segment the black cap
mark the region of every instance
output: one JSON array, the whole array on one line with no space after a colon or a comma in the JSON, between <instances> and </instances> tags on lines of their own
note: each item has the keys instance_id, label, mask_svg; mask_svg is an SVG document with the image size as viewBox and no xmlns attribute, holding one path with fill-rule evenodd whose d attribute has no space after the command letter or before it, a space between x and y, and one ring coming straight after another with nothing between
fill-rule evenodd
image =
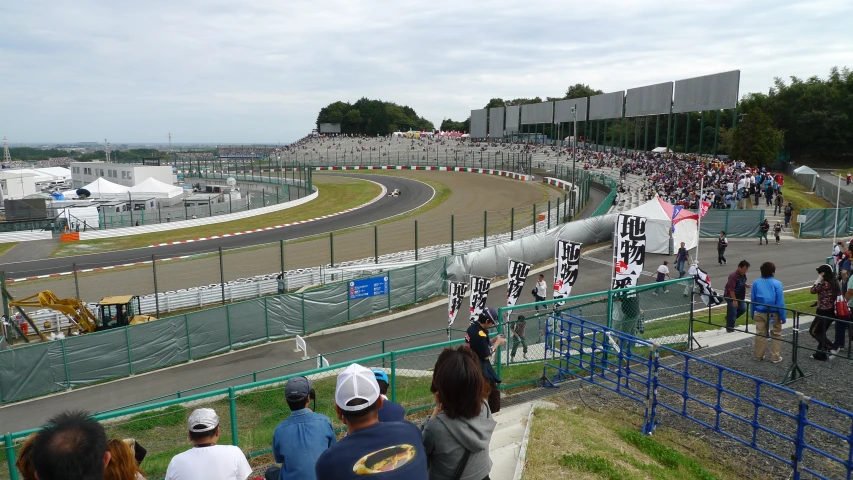
<instances>
[{"instance_id":1,"label":"black cap","mask_svg":"<svg viewBox=\"0 0 853 480\"><path fill-rule=\"evenodd\" d=\"M305 376L297 376L288 380L285 387L285 396L288 401L296 401L303 400L309 397L309 394L311 386L310 382Z\"/></svg>"}]
</instances>

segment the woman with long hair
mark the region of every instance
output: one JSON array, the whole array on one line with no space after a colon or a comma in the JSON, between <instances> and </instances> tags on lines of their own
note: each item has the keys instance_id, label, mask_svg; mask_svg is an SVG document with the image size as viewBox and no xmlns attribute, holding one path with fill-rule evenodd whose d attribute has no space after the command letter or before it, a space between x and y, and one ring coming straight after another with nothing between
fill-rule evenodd
<instances>
[{"instance_id":1,"label":"woman with long hair","mask_svg":"<svg viewBox=\"0 0 853 480\"><path fill-rule=\"evenodd\" d=\"M476 354L467 345L454 349L445 349L440 355L434 367L431 391L434 395L436 406L431 416L424 421L423 428L424 445L427 455L429 480L488 480L492 464L489 454L490 440L496 425L487 402L491 387L484 377Z\"/></svg>"},{"instance_id":2,"label":"woman with long hair","mask_svg":"<svg viewBox=\"0 0 853 480\"><path fill-rule=\"evenodd\" d=\"M107 448L111 455L110 462L106 465L104 473L104 480L145 480L144 473L139 467L132 448L120 439L114 438L107 441Z\"/></svg>"},{"instance_id":3,"label":"woman with long hair","mask_svg":"<svg viewBox=\"0 0 853 480\"><path fill-rule=\"evenodd\" d=\"M826 361L832 358L827 355L828 351L834 355L833 344L827 337L827 331L836 318L835 311L835 303L837 298L841 293L841 288L830 266L825 264L816 269L819 275L810 292L818 295L816 315L809 329L810 335L818 341L817 351L811 355L814 360Z\"/></svg>"}]
</instances>

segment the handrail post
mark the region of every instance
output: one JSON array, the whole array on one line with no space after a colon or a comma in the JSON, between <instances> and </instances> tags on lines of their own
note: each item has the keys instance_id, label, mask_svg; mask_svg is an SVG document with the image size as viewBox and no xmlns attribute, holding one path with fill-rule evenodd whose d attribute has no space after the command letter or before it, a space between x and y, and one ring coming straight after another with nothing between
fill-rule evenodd
<instances>
[{"instance_id":1,"label":"handrail post","mask_svg":"<svg viewBox=\"0 0 853 480\"><path fill-rule=\"evenodd\" d=\"M11 433L6 433L4 436L4 448L6 452L6 456L7 464L9 471L9 476L10 480L19 480L17 468L15 465L16 461L16 454L12 438Z\"/></svg>"},{"instance_id":2,"label":"handrail post","mask_svg":"<svg viewBox=\"0 0 853 480\"><path fill-rule=\"evenodd\" d=\"M805 427L808 422L807 418L808 404L810 398L799 392L797 393L799 404L797 419L797 432L795 438L795 452L791 459L793 463L792 467L793 469L793 480L800 480L800 466L803 460L803 452L805 443L804 434Z\"/></svg>"},{"instance_id":3,"label":"handrail post","mask_svg":"<svg viewBox=\"0 0 853 480\"><path fill-rule=\"evenodd\" d=\"M391 354L391 396L390 400L393 402L396 402L396 390L397 386L396 367L396 351L392 351Z\"/></svg>"},{"instance_id":4,"label":"handrail post","mask_svg":"<svg viewBox=\"0 0 853 480\"><path fill-rule=\"evenodd\" d=\"M226 317L228 333L229 351L233 351L232 328L231 328L230 305L226 305Z\"/></svg>"},{"instance_id":5,"label":"handrail post","mask_svg":"<svg viewBox=\"0 0 853 480\"><path fill-rule=\"evenodd\" d=\"M186 335L187 339L188 361L192 361L193 359L192 354L190 333L188 319L188 314L184 314L185 328Z\"/></svg>"},{"instance_id":6,"label":"handrail post","mask_svg":"<svg viewBox=\"0 0 853 480\"><path fill-rule=\"evenodd\" d=\"M237 414L236 403L235 388L232 386L228 388L228 395L230 415L231 431L232 438L231 445L239 447L238 431L237 424Z\"/></svg>"}]
</instances>

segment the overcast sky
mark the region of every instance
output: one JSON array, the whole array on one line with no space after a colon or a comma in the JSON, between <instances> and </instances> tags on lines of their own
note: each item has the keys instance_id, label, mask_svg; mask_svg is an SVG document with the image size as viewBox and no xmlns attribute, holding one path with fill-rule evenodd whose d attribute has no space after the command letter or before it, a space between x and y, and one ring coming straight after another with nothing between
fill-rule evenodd
<instances>
[{"instance_id":1,"label":"overcast sky","mask_svg":"<svg viewBox=\"0 0 853 480\"><path fill-rule=\"evenodd\" d=\"M768 90L774 77L827 75L832 65L853 67L853 4L850 0L634 1L560 2L491 0L487 2L317 1L151 0L135 2L74 0L68 1L5 1L0 8L0 131L11 143L99 141L124 142L166 142L170 131L175 142L273 143L294 141L310 132L320 108L336 100L353 102L363 96L409 105L438 126L444 117L462 120L493 97L561 96L569 84L584 83L607 92L724 71L741 69L740 94Z\"/></svg>"}]
</instances>

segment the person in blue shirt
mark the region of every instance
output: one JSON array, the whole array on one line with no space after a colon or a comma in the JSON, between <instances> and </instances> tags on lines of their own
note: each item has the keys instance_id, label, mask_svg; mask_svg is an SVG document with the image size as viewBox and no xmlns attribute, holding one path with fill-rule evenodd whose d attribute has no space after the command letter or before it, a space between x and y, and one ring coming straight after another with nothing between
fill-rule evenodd
<instances>
[{"instance_id":1,"label":"person in blue shirt","mask_svg":"<svg viewBox=\"0 0 853 480\"><path fill-rule=\"evenodd\" d=\"M770 361L777 364L783 360L780 354L782 324L786 323L786 311L782 283L775 278L776 266L771 262L765 262L760 267L761 277L753 282L751 290L751 309L756 328L756 334L754 348L754 353L756 360L764 360L767 347L766 337L770 326L771 343L770 348Z\"/></svg>"},{"instance_id":2,"label":"person in blue shirt","mask_svg":"<svg viewBox=\"0 0 853 480\"><path fill-rule=\"evenodd\" d=\"M272 450L276 462L281 464L278 480L315 479L315 465L322 453L336 443L336 437L329 418L324 415L312 412L308 407L316 395L309 380L302 375L289 379L285 386L285 397L292 414L277 426L274 432Z\"/></svg>"},{"instance_id":3,"label":"person in blue shirt","mask_svg":"<svg viewBox=\"0 0 853 480\"><path fill-rule=\"evenodd\" d=\"M384 480L428 480L427 459L420 429L410 422L379 422L378 412L384 401L374 374L371 370L357 364L351 364L338 375L335 394L335 409L339 419L347 426L349 434L320 455L315 468L317 480L359 480L371 475Z\"/></svg>"},{"instance_id":4,"label":"person in blue shirt","mask_svg":"<svg viewBox=\"0 0 853 480\"><path fill-rule=\"evenodd\" d=\"M383 397L383 404L379 411L379 422L393 422L405 420L405 410L402 405L388 400L387 393L389 386L388 374L384 370L376 368L372 370L379 386L381 396Z\"/></svg>"}]
</instances>

